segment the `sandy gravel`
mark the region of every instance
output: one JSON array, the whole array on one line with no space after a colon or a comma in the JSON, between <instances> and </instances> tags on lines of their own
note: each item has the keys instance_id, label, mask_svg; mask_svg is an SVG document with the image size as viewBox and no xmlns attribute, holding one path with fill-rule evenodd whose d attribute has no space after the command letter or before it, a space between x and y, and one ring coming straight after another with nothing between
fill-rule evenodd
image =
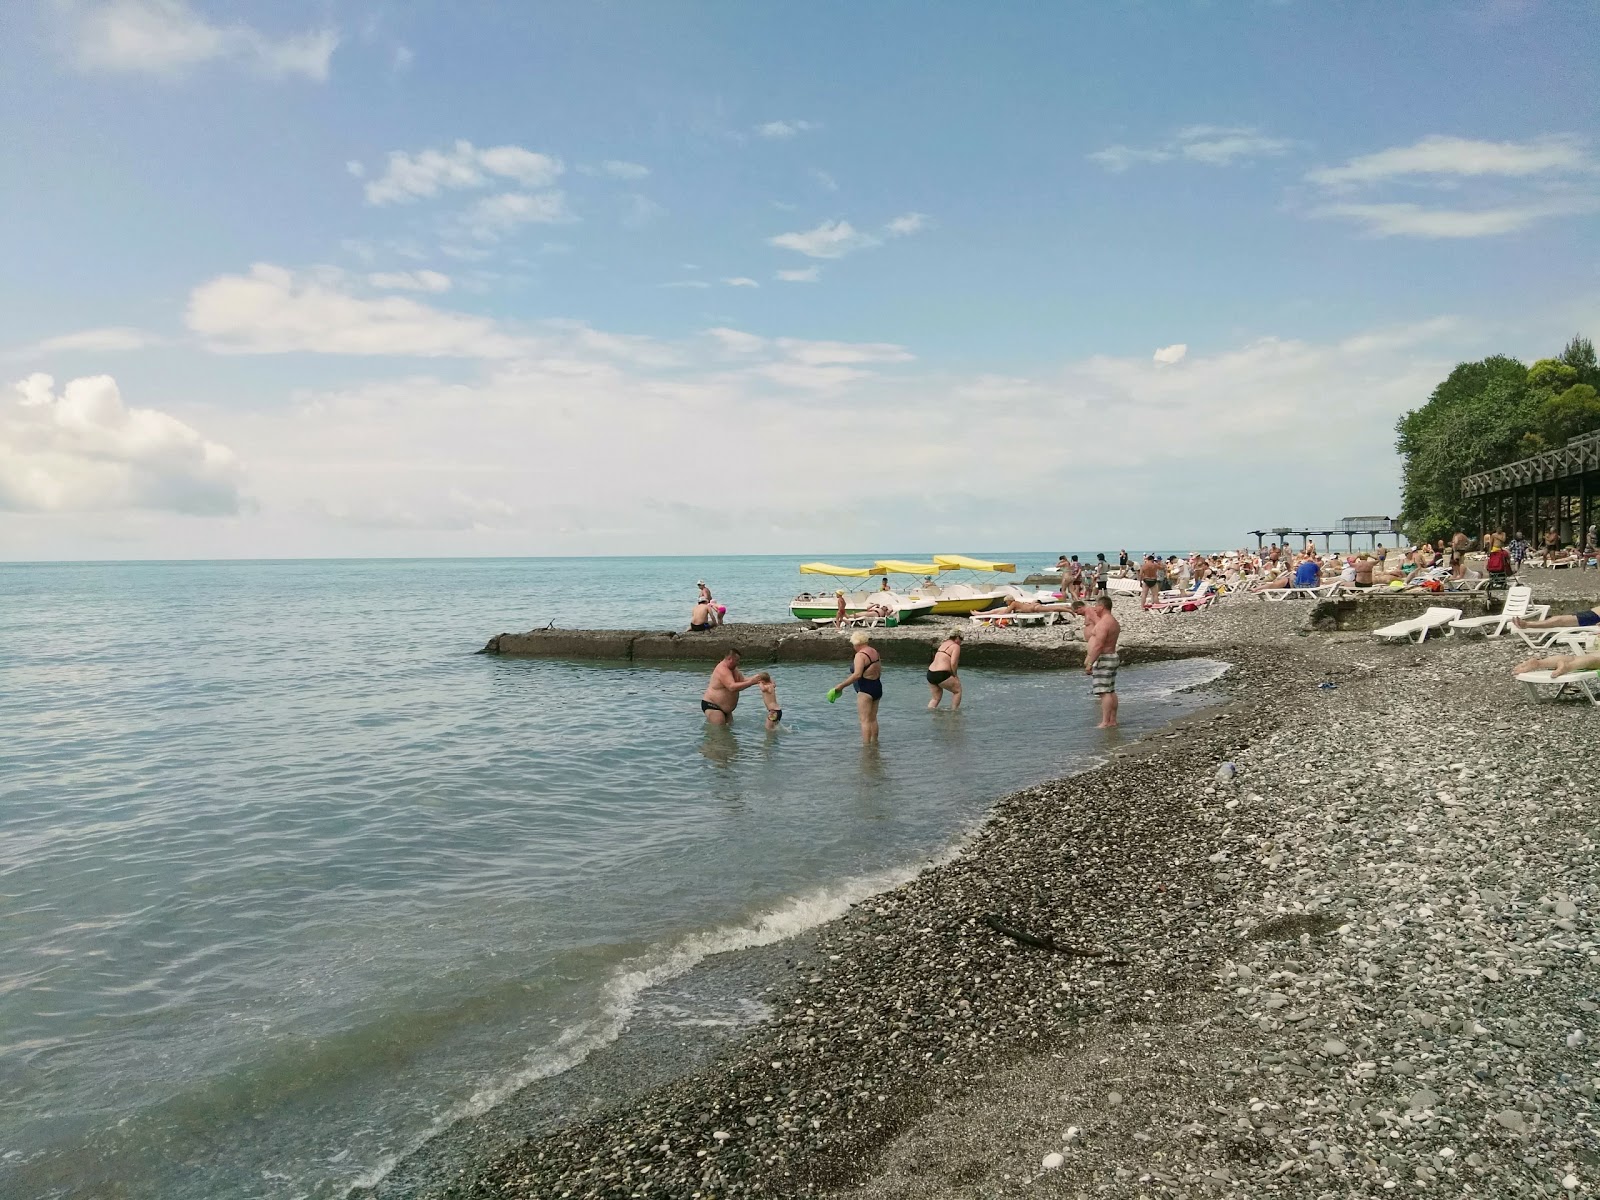
<instances>
[{"instance_id":1,"label":"sandy gravel","mask_svg":"<svg viewBox=\"0 0 1600 1200\"><path fill-rule=\"evenodd\" d=\"M1600 932L1599 812L1593 789L1600 711L1572 702L1533 705L1508 678L1511 644L1458 637L1418 647L1377 646L1366 635L1306 633L1306 607L1242 601L1183 618L1127 613L1129 642L1219 652L1237 664L1221 686L1229 702L1136 746L1101 769L1005 798L966 853L823 928L775 1003L781 1014L711 1068L665 1086L636 1103L535 1140L432 1195L488 1197L838 1197L1526 1195L1600 1195ZM1088 955L1021 946L991 928L991 916Z\"/></svg>"}]
</instances>

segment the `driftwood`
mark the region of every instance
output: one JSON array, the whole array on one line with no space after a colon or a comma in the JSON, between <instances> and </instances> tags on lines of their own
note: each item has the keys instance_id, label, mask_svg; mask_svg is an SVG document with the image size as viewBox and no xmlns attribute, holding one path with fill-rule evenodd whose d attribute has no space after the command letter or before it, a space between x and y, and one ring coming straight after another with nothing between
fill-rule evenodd
<instances>
[{"instance_id":1,"label":"driftwood","mask_svg":"<svg viewBox=\"0 0 1600 1200\"><path fill-rule=\"evenodd\" d=\"M1037 935L1006 924L997 915L991 914L984 917L984 922L993 930L1021 944L1026 945L1061 954L1082 957L1107 957L1107 951L1087 949L1060 944L1049 934Z\"/></svg>"}]
</instances>

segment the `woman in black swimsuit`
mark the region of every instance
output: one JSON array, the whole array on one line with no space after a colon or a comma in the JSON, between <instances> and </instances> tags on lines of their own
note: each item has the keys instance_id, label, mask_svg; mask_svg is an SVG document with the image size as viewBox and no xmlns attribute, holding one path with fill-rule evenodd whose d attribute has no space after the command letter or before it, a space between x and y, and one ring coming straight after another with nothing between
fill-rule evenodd
<instances>
[{"instance_id":1,"label":"woman in black swimsuit","mask_svg":"<svg viewBox=\"0 0 1600 1200\"><path fill-rule=\"evenodd\" d=\"M933 660L925 675L932 696L927 708L936 710L940 705L944 691L949 691L953 698L952 711L960 709L962 698L961 682L957 676L963 635L960 630L955 630L936 649Z\"/></svg>"},{"instance_id":2,"label":"woman in black swimsuit","mask_svg":"<svg viewBox=\"0 0 1600 1200\"><path fill-rule=\"evenodd\" d=\"M854 648L852 674L837 687L838 692L853 684L857 693L857 705L863 743L869 743L878 741L878 706L883 694L881 679L881 657L878 651L870 645L868 635L860 630L851 636L851 643Z\"/></svg>"}]
</instances>

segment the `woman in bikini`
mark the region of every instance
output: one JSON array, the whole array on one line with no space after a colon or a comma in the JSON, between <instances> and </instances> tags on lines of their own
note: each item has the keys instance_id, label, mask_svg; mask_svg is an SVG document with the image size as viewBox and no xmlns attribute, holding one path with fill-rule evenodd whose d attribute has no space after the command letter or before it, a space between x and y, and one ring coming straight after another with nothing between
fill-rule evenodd
<instances>
[{"instance_id":1,"label":"woman in bikini","mask_svg":"<svg viewBox=\"0 0 1600 1200\"><path fill-rule=\"evenodd\" d=\"M873 743L878 740L878 707L883 694L881 679L881 657L878 651L870 645L867 633L859 631L851 635L851 643L854 648L852 672L835 690L840 692L853 684L857 693L857 706L863 743Z\"/></svg>"},{"instance_id":2,"label":"woman in bikini","mask_svg":"<svg viewBox=\"0 0 1600 1200\"><path fill-rule=\"evenodd\" d=\"M955 630L937 648L926 675L931 695L928 709L939 709L945 690L953 696L952 711L960 709L962 698L961 682L957 676L963 636L960 630Z\"/></svg>"}]
</instances>

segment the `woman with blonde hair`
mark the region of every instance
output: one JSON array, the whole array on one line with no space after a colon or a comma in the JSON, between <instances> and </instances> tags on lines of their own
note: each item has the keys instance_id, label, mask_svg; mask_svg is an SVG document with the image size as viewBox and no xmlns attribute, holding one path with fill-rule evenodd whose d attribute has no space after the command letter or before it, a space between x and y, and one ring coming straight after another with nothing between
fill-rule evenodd
<instances>
[{"instance_id":1,"label":"woman with blonde hair","mask_svg":"<svg viewBox=\"0 0 1600 1200\"><path fill-rule=\"evenodd\" d=\"M836 700L845 689L853 685L857 693L857 707L863 743L875 743L878 739L878 707L883 694L881 679L881 655L870 643L868 634L862 630L851 634L850 642L854 649L851 674L827 695L830 702Z\"/></svg>"}]
</instances>

